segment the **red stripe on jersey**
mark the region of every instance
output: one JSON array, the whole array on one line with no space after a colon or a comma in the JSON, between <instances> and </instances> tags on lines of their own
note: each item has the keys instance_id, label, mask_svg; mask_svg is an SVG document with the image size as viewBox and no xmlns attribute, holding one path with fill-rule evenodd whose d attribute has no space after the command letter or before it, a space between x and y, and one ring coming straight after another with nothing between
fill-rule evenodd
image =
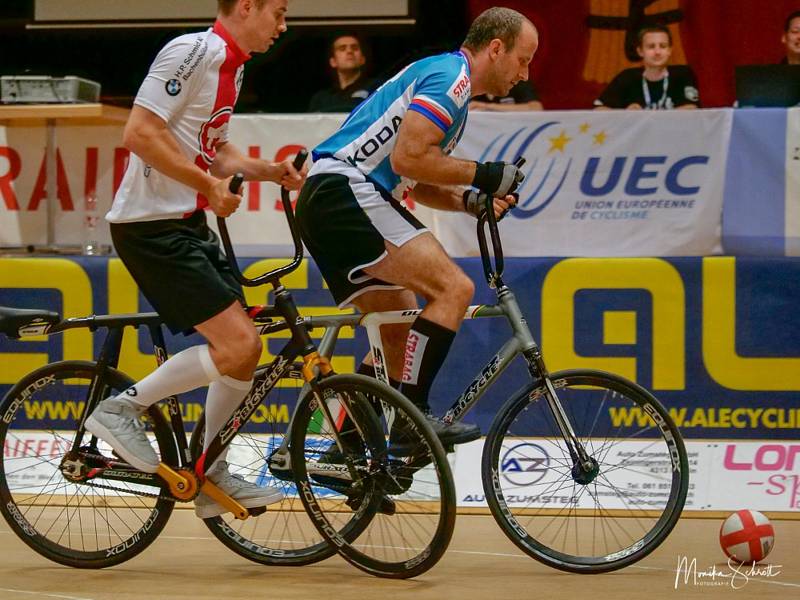
<instances>
[{"instance_id":1,"label":"red stripe on jersey","mask_svg":"<svg viewBox=\"0 0 800 600\"><path fill-rule=\"evenodd\" d=\"M430 111L440 119L449 127L453 122L452 118L448 115L431 104L419 98L415 98L412 102L412 104L417 104L424 107Z\"/></svg>"},{"instance_id":2,"label":"red stripe on jersey","mask_svg":"<svg viewBox=\"0 0 800 600\"><path fill-rule=\"evenodd\" d=\"M226 44L226 56L219 69L217 90L214 104L209 121L202 126L199 136L200 152L196 157L194 163L203 170L207 172L215 157L219 130L227 126L238 96L236 81L237 73L242 64L251 57L242 51L233 38L220 22L216 21L212 29L214 33L223 39ZM198 193L196 199L196 211L208 207L208 199L202 194Z\"/></svg>"}]
</instances>

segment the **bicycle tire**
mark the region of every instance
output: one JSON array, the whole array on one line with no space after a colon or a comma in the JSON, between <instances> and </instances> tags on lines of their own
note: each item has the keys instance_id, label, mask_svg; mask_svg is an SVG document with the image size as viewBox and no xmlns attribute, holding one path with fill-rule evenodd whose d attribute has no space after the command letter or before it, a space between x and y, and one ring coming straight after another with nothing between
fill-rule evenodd
<instances>
[{"instance_id":1,"label":"bicycle tire","mask_svg":"<svg viewBox=\"0 0 800 600\"><path fill-rule=\"evenodd\" d=\"M495 418L485 443L482 459L482 479L486 500L494 518L508 538L526 554L551 567L574 573L604 573L631 565L654 551L667 537L680 517L688 491L689 475L688 459L681 435L668 413L655 397L638 384L606 372L582 369L557 372L550 377L576 435L595 459L599 456L598 472L592 482L580 483L571 469L574 464L569 456L556 457L559 451L565 452L546 401L546 388L542 380L532 382L506 402ZM618 440L626 427L622 420L613 433L599 433L606 416L602 411L608 406L608 422L612 430L625 400L627 414L636 414L641 428L627 440ZM608 517L610 523L600 522L606 548L602 554L580 552L589 546L588 531L590 513L593 519L591 549L598 548L596 519ZM642 534L629 535L632 539L620 543L618 538L633 527L651 521L652 525ZM593 407L603 396L592 417L574 418L581 406ZM624 455L620 466L605 462L610 455ZM603 506L599 497L618 495L609 501L617 507ZM565 504L559 509L545 509L543 504L557 502ZM563 549L552 548L560 535L563 529ZM608 537L621 546L609 552ZM551 425L550 434L540 434L549 418ZM596 503L593 510L580 508L592 500ZM537 522L541 527L536 531L530 531ZM506 494L506 488L513 489L514 495ZM670 476L659 477L666 469ZM512 429L522 433L509 435ZM655 440L648 446L642 446L649 440ZM558 529L546 533L552 525Z\"/></svg>"},{"instance_id":2,"label":"bicycle tire","mask_svg":"<svg viewBox=\"0 0 800 600\"><path fill-rule=\"evenodd\" d=\"M343 374L326 377L299 403L291 431L291 454L295 477L303 504L320 532L349 563L373 575L390 578L406 578L418 576L433 567L444 554L452 536L456 514L455 489L446 455L438 439L420 411L397 391L369 377ZM391 454L390 415L407 419L418 436L419 445L415 456L400 458ZM320 458L332 450L341 452L342 462L332 466L346 465L349 479L330 487L323 494L319 491L330 479ZM347 432L339 431L338 443L327 418L322 416L321 398L331 412L338 411L337 426L341 427L345 413L357 427ZM358 432L361 446L345 448L342 439ZM382 413L380 417L372 405L378 406ZM315 470L309 478L309 465ZM343 444L335 449L331 444Z\"/></svg>"},{"instance_id":3,"label":"bicycle tire","mask_svg":"<svg viewBox=\"0 0 800 600\"><path fill-rule=\"evenodd\" d=\"M247 424L231 441L227 458L231 470L258 484L280 487L284 493L284 501L269 506L265 513L241 521L228 514L205 519L204 523L217 539L236 554L257 563L272 566L303 566L322 561L336 554L335 550L317 530L309 518L296 492L294 480L282 479L272 475L269 468L269 460L275 450L281 447L289 421L281 416L291 414L286 405L295 406L303 384L302 374L298 372L282 376L283 385L274 387L262 402L265 414L279 417L266 419L264 424L254 426ZM197 423L191 437L190 450L195 462L202 452L205 427L205 414Z\"/></svg>"},{"instance_id":4,"label":"bicycle tire","mask_svg":"<svg viewBox=\"0 0 800 600\"><path fill-rule=\"evenodd\" d=\"M120 564L139 554L153 542L167 523L174 507L174 500L163 497L153 498L76 483L67 480L59 467L63 455L62 448L71 446L76 434L74 423L63 429L26 429L23 424L45 407L66 416L71 410L72 421L78 422L86 405L87 391L97 371L97 363L87 361L64 361L46 365L30 373L12 387L0 403L0 437L6 450L0 465L0 511L15 534L39 554L57 563L78 568L102 568ZM145 416L148 429L154 434L163 462L177 465L177 454L171 429L160 411L152 406ZM120 371L109 368L103 398L126 389L135 382ZM99 478L100 484L135 491L129 483ZM110 448L100 445L102 456L112 459ZM160 494L160 488L146 486L149 493ZM82 442L90 439L92 435L84 432ZM46 482L37 488L36 479ZM77 517L77 524L69 520Z\"/></svg>"}]
</instances>

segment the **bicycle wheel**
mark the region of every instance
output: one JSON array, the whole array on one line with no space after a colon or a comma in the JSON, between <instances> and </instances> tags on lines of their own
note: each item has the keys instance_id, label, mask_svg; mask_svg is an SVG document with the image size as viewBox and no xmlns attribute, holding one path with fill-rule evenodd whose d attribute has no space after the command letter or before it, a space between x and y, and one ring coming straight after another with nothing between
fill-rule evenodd
<instances>
[{"instance_id":1,"label":"bicycle wheel","mask_svg":"<svg viewBox=\"0 0 800 600\"><path fill-rule=\"evenodd\" d=\"M317 389L304 396L299 405L291 429L291 459L302 502L321 534L334 545L344 558L362 570L377 576L396 578L414 577L430 569L444 554L452 535L456 513L454 484L444 450L422 414L400 393L374 379L358 375L334 375L319 382ZM412 455L393 453L389 436L393 423L402 423L403 436L413 434L417 445ZM353 423L348 429L343 423Z\"/></svg>"},{"instance_id":2,"label":"bicycle wheel","mask_svg":"<svg viewBox=\"0 0 800 600\"><path fill-rule=\"evenodd\" d=\"M29 374L11 389L0 404L0 436L4 449L0 470L0 511L14 532L39 554L58 563L78 568L100 568L119 564L137 555L153 542L165 525L174 507L174 501L162 495L161 482L150 475L138 472L114 456L109 446L85 432L77 432L96 372L96 363L84 361L65 361L47 365ZM154 435L163 461L176 465L177 461L173 435L162 414L154 407L143 417L148 433ZM127 389L134 382L119 371L109 369L106 373L106 386L102 393L103 398ZM128 475L138 483L119 480ZM71 451L77 438L79 451ZM169 491L163 483L165 496Z\"/></svg>"},{"instance_id":3,"label":"bicycle wheel","mask_svg":"<svg viewBox=\"0 0 800 600\"><path fill-rule=\"evenodd\" d=\"M237 520L231 513L203 520L212 534L230 549L241 556L258 563L277 566L299 566L311 564L333 556L336 552L318 531L308 516L298 496L289 463L288 444L284 444L292 412L296 405L304 383L300 370L293 370L280 379L277 386L269 393L248 423L231 441L226 459L231 471L258 485L280 487L285 494L282 502L270 505L265 513L249 517L246 521ZM195 461L202 452L206 418L202 417L196 426L190 442L191 453ZM283 469L277 469L279 461Z\"/></svg>"},{"instance_id":4,"label":"bicycle wheel","mask_svg":"<svg viewBox=\"0 0 800 600\"><path fill-rule=\"evenodd\" d=\"M570 370L551 374L551 381L575 435L595 463L589 473L576 468L548 404L547 391L542 381L533 382L503 405L488 434L482 457L482 477L486 498L492 514L507 536L526 554L556 569L579 573L600 573L619 569L641 560L662 543L679 519L686 498L689 474L688 461L681 435L662 405L646 389L613 374L590 370Z\"/></svg>"}]
</instances>

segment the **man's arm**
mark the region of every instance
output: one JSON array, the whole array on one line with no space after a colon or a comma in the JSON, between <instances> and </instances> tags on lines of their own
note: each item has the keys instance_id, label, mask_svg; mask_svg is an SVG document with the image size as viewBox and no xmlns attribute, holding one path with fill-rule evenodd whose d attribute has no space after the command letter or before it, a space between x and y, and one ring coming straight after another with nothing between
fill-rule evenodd
<instances>
[{"instance_id":1,"label":"man's arm","mask_svg":"<svg viewBox=\"0 0 800 600\"><path fill-rule=\"evenodd\" d=\"M153 112L139 105L134 105L123 133L123 143L126 148L141 158L144 162L163 174L205 195L213 211L218 216L227 217L235 211L241 200L241 196L233 194L228 190L229 179L219 179L211 174L203 171L183 154L177 141L168 129L165 121Z\"/></svg>"},{"instance_id":2,"label":"man's arm","mask_svg":"<svg viewBox=\"0 0 800 600\"><path fill-rule=\"evenodd\" d=\"M184 155L177 141L162 118L142 106L134 105L131 112L123 133L123 145L146 163L165 175L207 196L209 191L219 180L210 174L203 171Z\"/></svg>"},{"instance_id":3,"label":"man's arm","mask_svg":"<svg viewBox=\"0 0 800 600\"><path fill-rule=\"evenodd\" d=\"M463 211L464 207L462 195L465 188L458 186L442 186L429 184L419 183L414 188L412 192L414 200L428 207L440 210L449 211Z\"/></svg>"},{"instance_id":4,"label":"man's arm","mask_svg":"<svg viewBox=\"0 0 800 600\"><path fill-rule=\"evenodd\" d=\"M408 110L398 131L398 140L390 156L390 160L393 171L397 174L414 180L419 183L439 185L471 185L494 196L503 198L514 191L524 177L515 165L502 162L479 163L456 159L446 155L439 145L444 137L444 132L427 117L415 111Z\"/></svg>"},{"instance_id":5,"label":"man's arm","mask_svg":"<svg viewBox=\"0 0 800 600\"><path fill-rule=\"evenodd\" d=\"M457 186L440 186L428 184L417 184L412 193L415 201L431 208L447 211L465 211L464 193L465 188ZM495 217L499 217L512 206L516 204L516 198L512 195L508 195L503 199L493 198Z\"/></svg>"},{"instance_id":6,"label":"man's arm","mask_svg":"<svg viewBox=\"0 0 800 600\"><path fill-rule=\"evenodd\" d=\"M603 110L627 108L635 108L631 102L626 97L626 93L627 87L630 83L630 68L617 74L594 102L594 110Z\"/></svg>"},{"instance_id":7,"label":"man's arm","mask_svg":"<svg viewBox=\"0 0 800 600\"><path fill-rule=\"evenodd\" d=\"M476 166L475 162L456 159L445 155L440 146L445 134L441 129L425 116L415 111L407 111L398 131L398 138L390 158L392 168L395 173L421 183L440 185L470 185L475 178Z\"/></svg>"},{"instance_id":8,"label":"man's arm","mask_svg":"<svg viewBox=\"0 0 800 600\"><path fill-rule=\"evenodd\" d=\"M227 177L240 172L244 174L245 180L268 181L280 184L290 190L295 190L301 187L308 169L307 163L300 172L294 169L291 159L278 163L269 162L265 160L246 156L230 142L217 145L215 159L211 167L211 172L218 177Z\"/></svg>"},{"instance_id":9,"label":"man's arm","mask_svg":"<svg viewBox=\"0 0 800 600\"><path fill-rule=\"evenodd\" d=\"M677 87L681 92L676 108L680 110L691 110L699 108L699 94L697 81L693 71L689 65L680 65L670 68L674 70Z\"/></svg>"}]
</instances>

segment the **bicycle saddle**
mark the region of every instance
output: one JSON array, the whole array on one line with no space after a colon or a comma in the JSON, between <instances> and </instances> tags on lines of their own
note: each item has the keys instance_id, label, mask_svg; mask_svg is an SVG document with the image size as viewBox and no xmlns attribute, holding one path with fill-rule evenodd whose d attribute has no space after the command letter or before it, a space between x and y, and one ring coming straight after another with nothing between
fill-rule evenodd
<instances>
[{"instance_id":1,"label":"bicycle saddle","mask_svg":"<svg viewBox=\"0 0 800 600\"><path fill-rule=\"evenodd\" d=\"M34 335L46 333L50 326L58 323L62 320L60 315L55 312L43 310L19 309L0 306L0 332L11 338L18 338L24 335Z\"/></svg>"}]
</instances>

